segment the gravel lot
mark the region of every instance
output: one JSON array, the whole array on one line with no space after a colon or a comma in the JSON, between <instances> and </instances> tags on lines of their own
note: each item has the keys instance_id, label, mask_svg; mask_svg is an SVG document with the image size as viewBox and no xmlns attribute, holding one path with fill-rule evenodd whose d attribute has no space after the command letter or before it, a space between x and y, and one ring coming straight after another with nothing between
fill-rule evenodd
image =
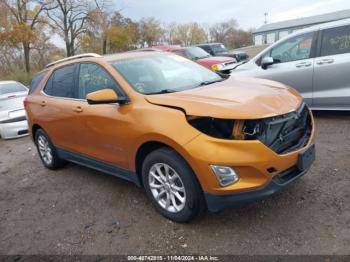
<instances>
[{"instance_id":1,"label":"gravel lot","mask_svg":"<svg viewBox=\"0 0 350 262\"><path fill-rule=\"evenodd\" d=\"M315 115L318 130L317 143L317 160L308 174L283 191L264 201L236 209L230 209L218 214L208 214L190 224L177 224L164 219L152 208L143 191L132 184L110 176L72 164L58 171L49 171L42 166L34 146L29 137L8 141L0 140L0 254L182 254L186 253L229 254L350 254L350 113L319 112Z\"/></svg>"}]
</instances>

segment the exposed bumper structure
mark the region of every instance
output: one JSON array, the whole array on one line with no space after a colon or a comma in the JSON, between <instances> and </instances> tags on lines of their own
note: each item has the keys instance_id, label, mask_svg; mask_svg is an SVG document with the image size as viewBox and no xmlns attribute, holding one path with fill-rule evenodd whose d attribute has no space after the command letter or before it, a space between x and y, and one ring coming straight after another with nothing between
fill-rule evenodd
<instances>
[{"instance_id":1,"label":"exposed bumper structure","mask_svg":"<svg viewBox=\"0 0 350 262\"><path fill-rule=\"evenodd\" d=\"M205 196L209 211L218 211L228 206L232 206L257 200L267 197L280 190L296 179L300 177L306 173L315 159L315 148L314 143L315 131L314 122L310 112L310 118L307 122L310 128L303 132L299 132L301 143L296 139L291 140L293 143L288 144L292 150L284 150L288 147L283 147L283 152L277 150L269 144L263 144L264 141L254 140L237 140L219 139L201 134L191 141L185 146L191 157L190 162L194 171L197 175ZM209 167L213 165L222 166L233 168L239 177L239 180L233 184L226 186L220 185L215 174ZM282 121L283 127L289 126L292 133L295 128L293 122L286 124ZM288 132L282 132L283 135L288 135ZM305 135L307 140L303 141Z\"/></svg>"},{"instance_id":2,"label":"exposed bumper structure","mask_svg":"<svg viewBox=\"0 0 350 262\"><path fill-rule=\"evenodd\" d=\"M231 207L238 206L260 200L264 199L272 195L281 190L288 185L302 176L309 170L299 171L297 167L293 167L277 175L263 188L251 191L234 194L228 195L218 195L207 193L205 193L205 197L207 204L208 210L211 212L217 212L222 210L227 207Z\"/></svg>"}]
</instances>

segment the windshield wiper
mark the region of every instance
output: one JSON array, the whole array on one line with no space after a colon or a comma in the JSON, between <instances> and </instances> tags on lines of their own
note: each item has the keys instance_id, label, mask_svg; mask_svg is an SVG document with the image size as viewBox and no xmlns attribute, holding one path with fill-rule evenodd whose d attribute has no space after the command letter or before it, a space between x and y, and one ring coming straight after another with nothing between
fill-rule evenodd
<instances>
[{"instance_id":1,"label":"windshield wiper","mask_svg":"<svg viewBox=\"0 0 350 262\"><path fill-rule=\"evenodd\" d=\"M198 86L202 86L209 85L214 83L221 82L225 80L225 78L223 78L219 79L210 81L205 81L201 82Z\"/></svg>"},{"instance_id":2,"label":"windshield wiper","mask_svg":"<svg viewBox=\"0 0 350 262\"><path fill-rule=\"evenodd\" d=\"M172 93L177 92L177 90L171 89L163 89L161 90L156 92L148 93L146 94L148 95L163 94Z\"/></svg>"}]
</instances>

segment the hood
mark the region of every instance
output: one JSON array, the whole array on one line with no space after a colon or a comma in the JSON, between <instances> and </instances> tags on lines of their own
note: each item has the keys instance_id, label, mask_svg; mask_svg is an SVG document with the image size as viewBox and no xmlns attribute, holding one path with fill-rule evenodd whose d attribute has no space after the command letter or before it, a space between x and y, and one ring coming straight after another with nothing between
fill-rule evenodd
<instances>
[{"instance_id":1,"label":"hood","mask_svg":"<svg viewBox=\"0 0 350 262\"><path fill-rule=\"evenodd\" d=\"M212 57L203 58L196 60L196 62L201 63L209 64L211 65L225 63L232 62L232 63L236 62L235 59L229 57L217 56L210 56Z\"/></svg>"},{"instance_id":2,"label":"hood","mask_svg":"<svg viewBox=\"0 0 350 262\"><path fill-rule=\"evenodd\" d=\"M296 110L302 104L302 97L295 90L284 85L273 81L249 78L237 78L232 76L225 81L202 87L180 92L166 94L146 96L146 100L153 104L183 109L187 115L196 116L205 116L226 119L260 119L288 113Z\"/></svg>"}]
</instances>

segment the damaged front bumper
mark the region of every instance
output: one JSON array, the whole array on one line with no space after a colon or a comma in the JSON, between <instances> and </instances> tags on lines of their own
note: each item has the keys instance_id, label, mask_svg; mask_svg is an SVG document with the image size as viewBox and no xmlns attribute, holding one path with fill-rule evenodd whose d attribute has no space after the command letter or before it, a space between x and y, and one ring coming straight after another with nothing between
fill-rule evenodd
<instances>
[{"instance_id":1,"label":"damaged front bumper","mask_svg":"<svg viewBox=\"0 0 350 262\"><path fill-rule=\"evenodd\" d=\"M291 183L307 173L308 169L302 171L295 166L273 177L271 181L267 185L262 188L251 191L244 192L227 195L219 195L208 193L204 194L206 201L208 210L211 212L218 212L228 207L237 207L246 204L264 199L276 193L286 187Z\"/></svg>"},{"instance_id":2,"label":"damaged front bumper","mask_svg":"<svg viewBox=\"0 0 350 262\"><path fill-rule=\"evenodd\" d=\"M315 159L315 148L314 144L315 130L314 121L311 112L309 114L307 108L303 108L295 113L271 119L265 119L260 125L259 129L267 133L258 132L255 138L240 140L212 137L216 135L213 131L200 135L191 141L185 146L187 151L192 158L189 162L197 176L202 188L210 211L218 211L226 207L261 199L275 193L306 173ZM211 168L212 165L228 167L234 170L239 175L239 180L233 184L226 186L221 186ZM222 122L215 121L211 125L224 126ZM199 129L203 128L192 121L192 125ZM304 126L301 132L299 126ZM254 124L253 129L256 129Z\"/></svg>"}]
</instances>

